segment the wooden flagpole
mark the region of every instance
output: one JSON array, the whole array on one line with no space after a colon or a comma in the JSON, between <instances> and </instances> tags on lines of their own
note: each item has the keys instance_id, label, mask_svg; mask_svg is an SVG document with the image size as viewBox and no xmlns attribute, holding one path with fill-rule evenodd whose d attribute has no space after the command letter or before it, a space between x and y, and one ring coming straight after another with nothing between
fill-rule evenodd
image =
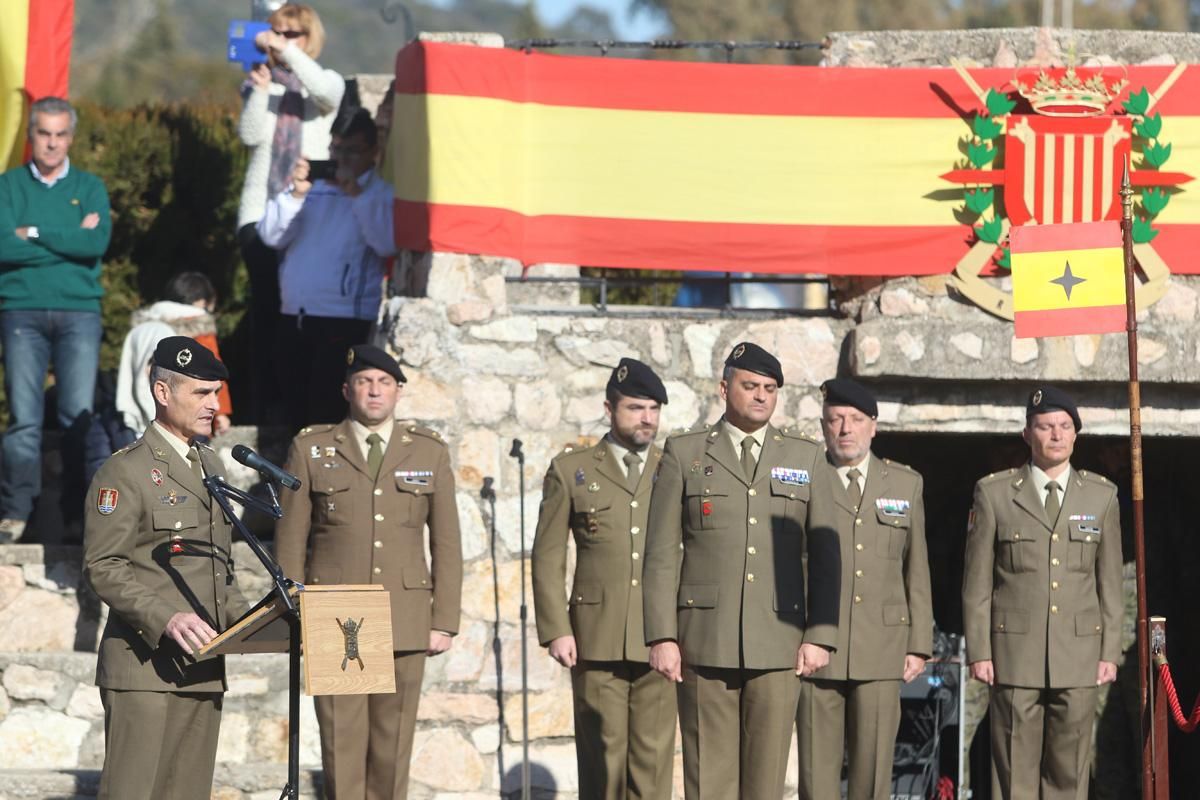
<instances>
[{"instance_id":1,"label":"wooden flagpole","mask_svg":"<svg viewBox=\"0 0 1200 800\"><path fill-rule=\"evenodd\" d=\"M1153 733L1152 712L1149 701L1150 665L1146 587L1146 557L1145 553L1143 464L1137 348L1137 330L1132 225L1133 191L1130 182L1129 165L1126 159L1120 193L1122 205L1122 228L1126 297L1129 380L1128 388L1130 424L1131 487L1135 550L1137 616L1136 627L1138 664L1142 758L1142 800L1156 800L1155 752L1157 747L1166 747L1166 742L1156 743ZM1165 787L1167 775L1163 777Z\"/></svg>"}]
</instances>

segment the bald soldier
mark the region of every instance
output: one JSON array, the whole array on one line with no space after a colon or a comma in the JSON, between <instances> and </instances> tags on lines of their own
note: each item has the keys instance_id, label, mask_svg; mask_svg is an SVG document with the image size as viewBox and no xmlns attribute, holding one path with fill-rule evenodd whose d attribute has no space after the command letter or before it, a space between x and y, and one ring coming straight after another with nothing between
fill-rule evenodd
<instances>
[{"instance_id":1,"label":"bald soldier","mask_svg":"<svg viewBox=\"0 0 1200 800\"><path fill-rule=\"evenodd\" d=\"M780 800L802 675L824 667L837 640L840 557L832 513L831 487L819 444L800 434L779 430L769 424L784 377L778 359L758 346L745 341L733 347L718 388L725 403L724 417L711 427L667 438L652 495L643 579L646 639L651 646L650 665L676 683L683 749L685 797L689 800ZM805 558L809 564L807 588L801 565Z\"/></svg>"},{"instance_id":2,"label":"bald soldier","mask_svg":"<svg viewBox=\"0 0 1200 800\"><path fill-rule=\"evenodd\" d=\"M532 556L533 587L539 640L557 662L571 670L575 712L575 735L581 800L669 800L671 795L676 716L674 685L650 668L643 630L642 563L651 489L661 452L654 444L661 408L668 400L662 381L646 364L631 358L622 358L608 379L604 409L612 427L595 447L567 450L553 460L546 476ZM575 538L576 564L571 592L565 596L568 537Z\"/></svg>"},{"instance_id":3,"label":"bald soldier","mask_svg":"<svg viewBox=\"0 0 1200 800\"><path fill-rule=\"evenodd\" d=\"M302 480L302 491L284 493L282 520L277 524L275 537L278 562L287 575L311 584L380 584L390 593L396 692L391 694L316 696L326 800L403 800L407 795L410 757L426 657L448 651L459 624L462 576L462 555L453 476L448 449L437 433L419 426L399 424L393 417L405 377L396 360L376 346L357 345L350 349L342 392L349 405L348 418L338 424L307 427L294 439L288 457L288 469ZM426 527L431 563L426 563Z\"/></svg>"},{"instance_id":4,"label":"bald soldier","mask_svg":"<svg viewBox=\"0 0 1200 800\"><path fill-rule=\"evenodd\" d=\"M823 384L822 428L826 451L826 469L831 472L841 556L841 595L837 645L827 665L802 682L797 719L800 770L799 795L806 800L840 797L843 754L848 749L848 799L853 800L887 800L891 797L894 744L900 721L900 681L910 681L920 674L932 650L932 619L930 581L924 530L923 478L905 465L876 457L871 451L878 413L877 401L867 388L850 379L830 379Z\"/></svg>"},{"instance_id":5,"label":"bald soldier","mask_svg":"<svg viewBox=\"0 0 1200 800\"><path fill-rule=\"evenodd\" d=\"M966 543L963 600L967 653L972 677L990 685L993 799L1084 800L1088 795L1092 732L1100 685L1115 680L1123 611L1121 534L1116 486L1101 476L1074 468L1070 462L1081 421L1074 401L1060 389L1044 385L1029 394L1023 437L1031 452L1025 466L986 476L976 484Z\"/></svg>"},{"instance_id":6,"label":"bald soldier","mask_svg":"<svg viewBox=\"0 0 1200 800\"><path fill-rule=\"evenodd\" d=\"M247 606L237 586L231 551L231 527L202 484L201 454L189 441L210 434L226 369L210 350L189 337L177 336L162 339L155 349L149 376L156 417L139 440L111 456L98 471L91 486L84 533L84 576L110 612L100 643L96 676L105 715L105 755L98 796L110 800L208 800L211 791L225 683L224 656L198 656L195 652L241 615ZM203 462L219 475L220 460L206 447Z\"/></svg>"}]
</instances>

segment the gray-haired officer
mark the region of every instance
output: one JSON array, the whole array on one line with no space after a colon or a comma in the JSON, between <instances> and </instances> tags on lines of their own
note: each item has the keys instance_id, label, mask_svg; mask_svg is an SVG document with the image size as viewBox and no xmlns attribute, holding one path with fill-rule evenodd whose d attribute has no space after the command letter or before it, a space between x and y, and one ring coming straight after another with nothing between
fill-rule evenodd
<instances>
[{"instance_id":1,"label":"gray-haired officer","mask_svg":"<svg viewBox=\"0 0 1200 800\"><path fill-rule=\"evenodd\" d=\"M1121 530L1116 486L1105 478L1073 467L1070 461L1081 422L1076 405L1064 391L1044 385L1029 394L1023 438L1030 449L1030 460L1024 466L987 476L976 483L966 542L963 602L967 652L972 677L989 684L994 799L1082 800L1088 796L1091 739L1100 685L1115 680L1123 614Z\"/></svg>"},{"instance_id":2,"label":"gray-haired officer","mask_svg":"<svg viewBox=\"0 0 1200 800\"><path fill-rule=\"evenodd\" d=\"M622 358L608 380L604 407L612 428L593 448L568 448L553 460L546 475L532 558L533 587L539 640L552 658L571 670L575 709L575 733L581 798L585 800L670 800L676 719L674 686L650 668L643 630L642 561L651 491L661 453L654 443L667 393L660 379L648 366L632 358ZM568 537L574 537L577 558L571 594L565 595Z\"/></svg>"},{"instance_id":3,"label":"gray-haired officer","mask_svg":"<svg viewBox=\"0 0 1200 800\"><path fill-rule=\"evenodd\" d=\"M822 428L826 450L826 468L832 475L841 557L841 596L837 643L828 665L802 682L797 717L801 799L822 800L840 796L843 753L848 748L848 797L852 800L886 800L891 796L894 743L900 720L900 680L911 681L921 673L932 649L932 618L929 571L924 530L923 478L906 466L875 456L871 451L878 413L877 401L867 388L850 379L832 379L823 384Z\"/></svg>"},{"instance_id":4,"label":"gray-haired officer","mask_svg":"<svg viewBox=\"0 0 1200 800\"><path fill-rule=\"evenodd\" d=\"M99 598L112 609L100 642L96 676L105 713L105 756L98 797L114 800L208 800L214 771L223 693L226 687L223 656L196 656L196 649L207 643L247 608L236 582L231 552L231 527L202 484L201 453L188 441L209 434L219 405L217 395L227 369L207 348L186 336L165 337L156 348L149 377L157 415L140 439L109 458L95 475L86 512L84 543L84 574ZM210 450L203 461L217 470L219 459Z\"/></svg>"},{"instance_id":5,"label":"gray-haired officer","mask_svg":"<svg viewBox=\"0 0 1200 800\"><path fill-rule=\"evenodd\" d=\"M651 665L677 685L687 799L778 800L782 798L788 753L802 675L825 666L837 639L840 560L828 472L823 467L821 447L810 438L770 426L784 376L778 360L756 344L743 341L730 352L719 388L726 409L722 419L711 427L668 438L652 495L644 572L645 623ZM801 563L808 558L808 591Z\"/></svg>"}]
</instances>

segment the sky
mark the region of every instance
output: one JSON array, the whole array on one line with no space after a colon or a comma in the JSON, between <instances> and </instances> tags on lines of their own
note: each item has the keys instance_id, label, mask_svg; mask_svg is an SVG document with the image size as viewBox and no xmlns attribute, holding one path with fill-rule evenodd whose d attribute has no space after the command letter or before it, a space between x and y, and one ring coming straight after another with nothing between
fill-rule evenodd
<instances>
[{"instance_id":1,"label":"sky","mask_svg":"<svg viewBox=\"0 0 1200 800\"><path fill-rule=\"evenodd\" d=\"M589 5L609 13L616 31L620 38L628 40L649 40L662 33L663 25L651 14L643 10L631 16L629 10L632 0L534 0L537 11L544 23L557 24L567 17L580 5Z\"/></svg>"}]
</instances>

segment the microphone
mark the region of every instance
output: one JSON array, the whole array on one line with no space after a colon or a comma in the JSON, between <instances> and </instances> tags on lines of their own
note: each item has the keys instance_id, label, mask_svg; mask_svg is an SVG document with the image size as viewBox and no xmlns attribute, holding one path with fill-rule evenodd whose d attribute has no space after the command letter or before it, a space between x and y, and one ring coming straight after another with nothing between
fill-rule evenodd
<instances>
[{"instance_id":1,"label":"microphone","mask_svg":"<svg viewBox=\"0 0 1200 800\"><path fill-rule=\"evenodd\" d=\"M209 444L210 440L207 436L197 435L189 439L189 444L196 449L204 476L221 478L223 471L218 458L215 462L216 454Z\"/></svg>"},{"instance_id":2,"label":"microphone","mask_svg":"<svg viewBox=\"0 0 1200 800\"><path fill-rule=\"evenodd\" d=\"M294 491L299 490L302 482L295 476L262 457L246 446L239 444L232 449L232 457L240 463L259 472L265 479L275 481L285 487Z\"/></svg>"}]
</instances>

